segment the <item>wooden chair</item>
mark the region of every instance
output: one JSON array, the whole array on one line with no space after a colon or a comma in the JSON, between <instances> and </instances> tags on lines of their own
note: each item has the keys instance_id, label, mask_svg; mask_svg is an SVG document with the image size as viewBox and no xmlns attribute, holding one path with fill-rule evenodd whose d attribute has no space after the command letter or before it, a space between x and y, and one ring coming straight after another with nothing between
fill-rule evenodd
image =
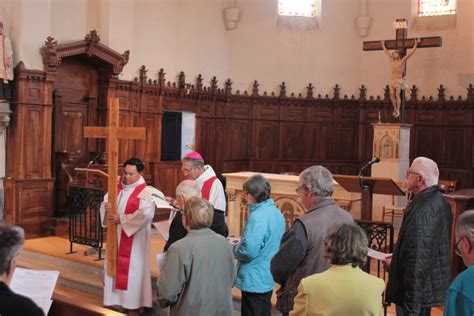
<instances>
[{"instance_id":1,"label":"wooden chair","mask_svg":"<svg viewBox=\"0 0 474 316\"><path fill-rule=\"evenodd\" d=\"M396 204L396 200L397 196L393 195L392 196L392 203L391 205L383 206L382 219L383 222L385 222L385 216L390 216L390 222L393 226L394 220L396 217L401 218L403 218L404 214L405 206L397 206ZM409 200L407 188L407 184L404 182L397 182L397 185L402 188L402 190L406 192L407 201L408 200Z\"/></svg>"},{"instance_id":2,"label":"wooden chair","mask_svg":"<svg viewBox=\"0 0 474 316\"><path fill-rule=\"evenodd\" d=\"M445 194L447 193L454 192L456 189L457 184L457 180L439 180L438 183L439 187L439 191Z\"/></svg>"}]
</instances>

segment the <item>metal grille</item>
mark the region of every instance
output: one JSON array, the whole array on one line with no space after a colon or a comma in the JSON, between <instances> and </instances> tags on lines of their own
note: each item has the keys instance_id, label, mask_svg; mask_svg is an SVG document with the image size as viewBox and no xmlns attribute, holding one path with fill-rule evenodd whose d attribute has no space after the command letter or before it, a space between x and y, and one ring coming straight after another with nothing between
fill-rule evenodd
<instances>
[{"instance_id":1,"label":"metal grille","mask_svg":"<svg viewBox=\"0 0 474 316\"><path fill-rule=\"evenodd\" d=\"M70 188L69 201L69 229L70 251L72 254L73 250L73 243L76 243L90 246L98 249L99 260L101 260L101 252L103 245L103 229L101 223L99 210L104 194L103 190L98 189L72 186Z\"/></svg>"},{"instance_id":2,"label":"metal grille","mask_svg":"<svg viewBox=\"0 0 474 316\"><path fill-rule=\"evenodd\" d=\"M356 220L356 222L360 227L364 229L367 235L369 243L369 248L382 252L389 253L393 253L394 239L394 229L392 223L374 221ZM386 282L387 272L384 268L382 262L376 259L377 277L381 278ZM369 257L365 268L363 269L368 273L370 273L371 261L376 260ZM384 307L384 315L388 314L387 313L387 306L391 304L385 301L385 292L384 297L383 303Z\"/></svg>"}]
</instances>

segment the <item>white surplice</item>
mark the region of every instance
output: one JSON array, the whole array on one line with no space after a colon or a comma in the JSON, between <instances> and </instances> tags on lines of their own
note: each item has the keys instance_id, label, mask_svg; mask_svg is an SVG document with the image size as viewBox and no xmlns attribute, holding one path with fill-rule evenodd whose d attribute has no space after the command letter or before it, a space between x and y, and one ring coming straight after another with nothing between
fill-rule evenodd
<instances>
[{"instance_id":1,"label":"white surplice","mask_svg":"<svg viewBox=\"0 0 474 316\"><path fill-rule=\"evenodd\" d=\"M117 200L118 205L117 209L120 216L120 224L117 225L117 232L118 240L117 249L119 249L122 230L129 236L134 236L133 241L129 267L128 284L128 290L115 290L114 279L107 275L107 260L104 261L104 306L118 305L128 309L137 309L141 307L152 307L152 291L150 265L150 246L152 235L151 224L154 216L155 208L154 203L149 200L140 199L139 206L139 210L132 214L124 214L128 199L136 187L144 183L144 179L140 178L137 182L129 185L122 184L123 188L119 194ZM107 214L102 206L101 211L102 225L105 227L107 223ZM108 202L108 194L104 197L104 202Z\"/></svg>"}]
</instances>

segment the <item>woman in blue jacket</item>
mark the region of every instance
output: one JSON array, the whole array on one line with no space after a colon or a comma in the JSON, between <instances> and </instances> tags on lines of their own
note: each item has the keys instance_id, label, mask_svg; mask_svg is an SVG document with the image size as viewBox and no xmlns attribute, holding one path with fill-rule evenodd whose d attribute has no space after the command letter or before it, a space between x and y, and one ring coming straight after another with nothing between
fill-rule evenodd
<instances>
[{"instance_id":1,"label":"woman in blue jacket","mask_svg":"<svg viewBox=\"0 0 474 316\"><path fill-rule=\"evenodd\" d=\"M262 175L258 174L248 179L243 185L243 190L248 206L249 215L242 234L240 243L234 246L234 254L239 263L237 277L235 286L242 291L241 315L245 316L254 315L271 315L271 298L273 289L275 285L270 269L270 262L272 258L279 249L281 239L285 229L285 220L279 209L276 208L272 199L270 199L270 193L271 189L270 184Z\"/></svg>"}]
</instances>

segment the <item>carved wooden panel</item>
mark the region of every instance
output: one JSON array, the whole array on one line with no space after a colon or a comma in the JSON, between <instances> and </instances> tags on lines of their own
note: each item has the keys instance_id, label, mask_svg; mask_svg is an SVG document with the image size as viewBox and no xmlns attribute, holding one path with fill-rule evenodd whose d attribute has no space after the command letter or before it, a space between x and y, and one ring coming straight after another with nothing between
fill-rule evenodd
<instances>
[{"instance_id":1,"label":"carved wooden panel","mask_svg":"<svg viewBox=\"0 0 474 316\"><path fill-rule=\"evenodd\" d=\"M443 154L441 146L442 142L439 141L443 139L442 135L442 131L437 127L418 127L415 131L415 141L414 145L416 146L415 152L411 155L412 157L423 156L430 158L438 162L443 158Z\"/></svg>"},{"instance_id":2,"label":"carved wooden panel","mask_svg":"<svg viewBox=\"0 0 474 316\"><path fill-rule=\"evenodd\" d=\"M150 164L150 171L154 180L154 185L160 190L167 196L175 197L175 189L178 184L183 180L184 180L184 176L181 170L181 162L154 162Z\"/></svg>"},{"instance_id":3,"label":"carved wooden panel","mask_svg":"<svg viewBox=\"0 0 474 316\"><path fill-rule=\"evenodd\" d=\"M260 159L278 159L279 154L278 141L279 126L278 122L256 121L254 127L255 140L253 148L255 148L256 152L255 158Z\"/></svg>"},{"instance_id":4,"label":"carved wooden panel","mask_svg":"<svg viewBox=\"0 0 474 316\"><path fill-rule=\"evenodd\" d=\"M215 107L215 116L217 117L221 117L225 116L225 103L221 102L216 102Z\"/></svg>"},{"instance_id":5,"label":"carved wooden panel","mask_svg":"<svg viewBox=\"0 0 474 316\"><path fill-rule=\"evenodd\" d=\"M357 141L356 137L357 135L356 126L352 125L340 125L337 129L337 139L336 143L337 155L335 158L337 160L355 160L357 151L356 152L357 145L356 147Z\"/></svg>"},{"instance_id":6,"label":"carved wooden panel","mask_svg":"<svg viewBox=\"0 0 474 316\"><path fill-rule=\"evenodd\" d=\"M6 179L4 183L5 187L5 222L15 224L24 227L28 238L35 237L42 235L46 232L47 227L41 224L52 216L53 187L54 179L48 179L24 180Z\"/></svg>"},{"instance_id":7,"label":"carved wooden panel","mask_svg":"<svg viewBox=\"0 0 474 316\"><path fill-rule=\"evenodd\" d=\"M462 128L449 127L451 128L445 128L443 133L445 142L445 145L442 151L444 155L443 162L443 166L454 168L469 168L469 164L467 159L469 147L465 147L462 153L460 151L464 146L464 144L471 143L468 141L468 137L466 128L460 127Z\"/></svg>"},{"instance_id":8,"label":"carved wooden panel","mask_svg":"<svg viewBox=\"0 0 474 316\"><path fill-rule=\"evenodd\" d=\"M140 146L136 146L138 147L137 156L142 157L144 161L149 162L158 161L159 159L160 148L161 138L156 136L161 134L161 115L144 113L142 116L141 124L136 126L145 126L146 130L145 142L136 142L143 144Z\"/></svg>"},{"instance_id":9,"label":"carved wooden panel","mask_svg":"<svg viewBox=\"0 0 474 316\"><path fill-rule=\"evenodd\" d=\"M279 116L279 106L275 105L267 105L263 104L263 105L254 106L254 117L258 119L269 120L278 120Z\"/></svg>"},{"instance_id":10,"label":"carved wooden panel","mask_svg":"<svg viewBox=\"0 0 474 316\"><path fill-rule=\"evenodd\" d=\"M332 120L333 118L333 110L330 108L319 108L314 107L310 108L310 114L309 116L311 121L318 122L328 122Z\"/></svg>"},{"instance_id":11,"label":"carved wooden panel","mask_svg":"<svg viewBox=\"0 0 474 316\"><path fill-rule=\"evenodd\" d=\"M250 104L229 103L228 103L226 107L227 111L227 116L231 118L250 118L251 116L251 104Z\"/></svg>"},{"instance_id":12,"label":"carved wooden panel","mask_svg":"<svg viewBox=\"0 0 474 316\"><path fill-rule=\"evenodd\" d=\"M44 158L42 154L45 149L42 141L45 136L43 129L43 112L41 108L30 108L27 113L28 129L25 135L25 144L29 145L25 147L26 169L26 178L29 179L40 178L42 175L41 169L42 165L42 161Z\"/></svg>"},{"instance_id":13,"label":"carved wooden panel","mask_svg":"<svg viewBox=\"0 0 474 316\"><path fill-rule=\"evenodd\" d=\"M291 123L282 122L280 125L280 150L282 159L286 160L293 159L299 160L305 158L306 149L306 139L308 130L305 129L305 125L302 123Z\"/></svg>"},{"instance_id":14,"label":"carved wooden panel","mask_svg":"<svg viewBox=\"0 0 474 316\"><path fill-rule=\"evenodd\" d=\"M212 155L211 150L213 146L214 141L214 137L218 136L214 127L214 120L206 118L197 118L197 125L196 129L197 133L196 138L197 142L196 143L198 150L206 161L210 160Z\"/></svg>"},{"instance_id":15,"label":"carved wooden panel","mask_svg":"<svg viewBox=\"0 0 474 316\"><path fill-rule=\"evenodd\" d=\"M337 144L332 140L333 134L333 130L331 125L326 123L327 124L314 124L311 135L312 137L312 141L308 147L308 150L311 158L317 161L331 159L334 155L334 150Z\"/></svg>"},{"instance_id":16,"label":"carved wooden panel","mask_svg":"<svg viewBox=\"0 0 474 316\"><path fill-rule=\"evenodd\" d=\"M227 135L228 145L222 148L227 151L225 156L227 160L243 160L249 159L250 142L251 128L250 122L246 121L230 120L232 121L228 121L227 128Z\"/></svg>"},{"instance_id":17,"label":"carved wooden panel","mask_svg":"<svg viewBox=\"0 0 474 316\"><path fill-rule=\"evenodd\" d=\"M280 120L302 121L305 121L307 118L307 107L300 105L282 105L281 107L280 116Z\"/></svg>"}]
</instances>

